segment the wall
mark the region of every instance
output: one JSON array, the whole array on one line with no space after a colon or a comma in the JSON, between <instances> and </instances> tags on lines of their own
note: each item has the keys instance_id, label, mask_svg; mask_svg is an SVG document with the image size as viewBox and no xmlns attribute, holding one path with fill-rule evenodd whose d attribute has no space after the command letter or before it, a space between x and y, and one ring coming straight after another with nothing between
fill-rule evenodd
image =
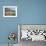
<instances>
[{"instance_id":1,"label":"wall","mask_svg":"<svg viewBox=\"0 0 46 46\"><path fill-rule=\"evenodd\" d=\"M20 2L20 6L18 7L22 9L21 10L19 9L20 11L21 14L19 15L21 16L20 19L20 23L25 24L46 24L46 20L45 22L46 16L46 0L21 0Z\"/></svg>"},{"instance_id":2,"label":"wall","mask_svg":"<svg viewBox=\"0 0 46 46\"><path fill-rule=\"evenodd\" d=\"M6 17L7 18L3 17L3 6L14 6L19 5L17 3L19 2L16 0L0 0L0 44L7 44L9 42L8 37L9 33L12 32L16 32L16 36L17 34L18 30L17 32L17 27L18 19L16 18L12 18L8 17L10 18ZM17 38L15 42L18 43Z\"/></svg>"},{"instance_id":3,"label":"wall","mask_svg":"<svg viewBox=\"0 0 46 46\"><path fill-rule=\"evenodd\" d=\"M18 31L17 28L18 30L17 25L20 24L46 24L46 0L0 0L0 44L7 44L8 42L7 35L8 37L9 32L12 32L10 31L15 32L16 32L16 35ZM3 15L3 7L1 7L5 5L6 7L6 5L10 6L8 5L13 6L17 5L18 9L17 11L19 11L17 13L18 17L16 18L4 18ZM18 42L16 39L16 44Z\"/></svg>"}]
</instances>

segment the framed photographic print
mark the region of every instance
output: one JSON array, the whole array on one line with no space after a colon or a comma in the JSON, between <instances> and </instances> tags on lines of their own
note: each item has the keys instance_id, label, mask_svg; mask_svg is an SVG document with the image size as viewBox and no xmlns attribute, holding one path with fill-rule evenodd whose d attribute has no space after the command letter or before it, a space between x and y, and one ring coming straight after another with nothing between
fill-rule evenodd
<instances>
[{"instance_id":1,"label":"framed photographic print","mask_svg":"<svg viewBox=\"0 0 46 46\"><path fill-rule=\"evenodd\" d=\"M3 17L17 17L17 6L3 6Z\"/></svg>"}]
</instances>

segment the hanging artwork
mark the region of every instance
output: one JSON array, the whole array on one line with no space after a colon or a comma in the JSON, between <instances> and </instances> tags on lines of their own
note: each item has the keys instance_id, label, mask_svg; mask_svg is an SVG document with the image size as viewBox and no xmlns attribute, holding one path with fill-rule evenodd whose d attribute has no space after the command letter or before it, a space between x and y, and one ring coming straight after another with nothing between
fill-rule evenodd
<instances>
[{"instance_id":1,"label":"hanging artwork","mask_svg":"<svg viewBox=\"0 0 46 46\"><path fill-rule=\"evenodd\" d=\"M17 6L3 6L3 17L17 17Z\"/></svg>"}]
</instances>

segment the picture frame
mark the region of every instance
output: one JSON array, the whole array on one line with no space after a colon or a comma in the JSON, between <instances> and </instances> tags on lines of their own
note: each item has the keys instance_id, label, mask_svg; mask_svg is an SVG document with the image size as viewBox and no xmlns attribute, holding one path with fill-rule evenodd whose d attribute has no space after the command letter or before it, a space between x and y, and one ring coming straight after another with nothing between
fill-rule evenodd
<instances>
[{"instance_id":1,"label":"picture frame","mask_svg":"<svg viewBox=\"0 0 46 46\"><path fill-rule=\"evenodd\" d=\"M17 6L3 6L3 17L17 17Z\"/></svg>"}]
</instances>

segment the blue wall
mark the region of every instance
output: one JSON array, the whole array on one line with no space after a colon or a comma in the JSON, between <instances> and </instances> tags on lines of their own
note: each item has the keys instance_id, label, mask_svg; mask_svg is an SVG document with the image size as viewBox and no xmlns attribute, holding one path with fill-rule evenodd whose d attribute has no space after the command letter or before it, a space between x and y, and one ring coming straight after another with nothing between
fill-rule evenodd
<instances>
[{"instance_id":1,"label":"blue wall","mask_svg":"<svg viewBox=\"0 0 46 46\"><path fill-rule=\"evenodd\" d=\"M8 43L8 39L7 39L9 32L16 32L17 35L18 30L17 25L20 24L46 24L46 0L0 0L0 44L3 43L3 44L7 44ZM18 17L16 18L4 18L3 15L3 6L10 6L8 5L12 6L16 6L17 4L18 9L17 10L18 12L17 13ZM18 42L16 38L16 44Z\"/></svg>"}]
</instances>

